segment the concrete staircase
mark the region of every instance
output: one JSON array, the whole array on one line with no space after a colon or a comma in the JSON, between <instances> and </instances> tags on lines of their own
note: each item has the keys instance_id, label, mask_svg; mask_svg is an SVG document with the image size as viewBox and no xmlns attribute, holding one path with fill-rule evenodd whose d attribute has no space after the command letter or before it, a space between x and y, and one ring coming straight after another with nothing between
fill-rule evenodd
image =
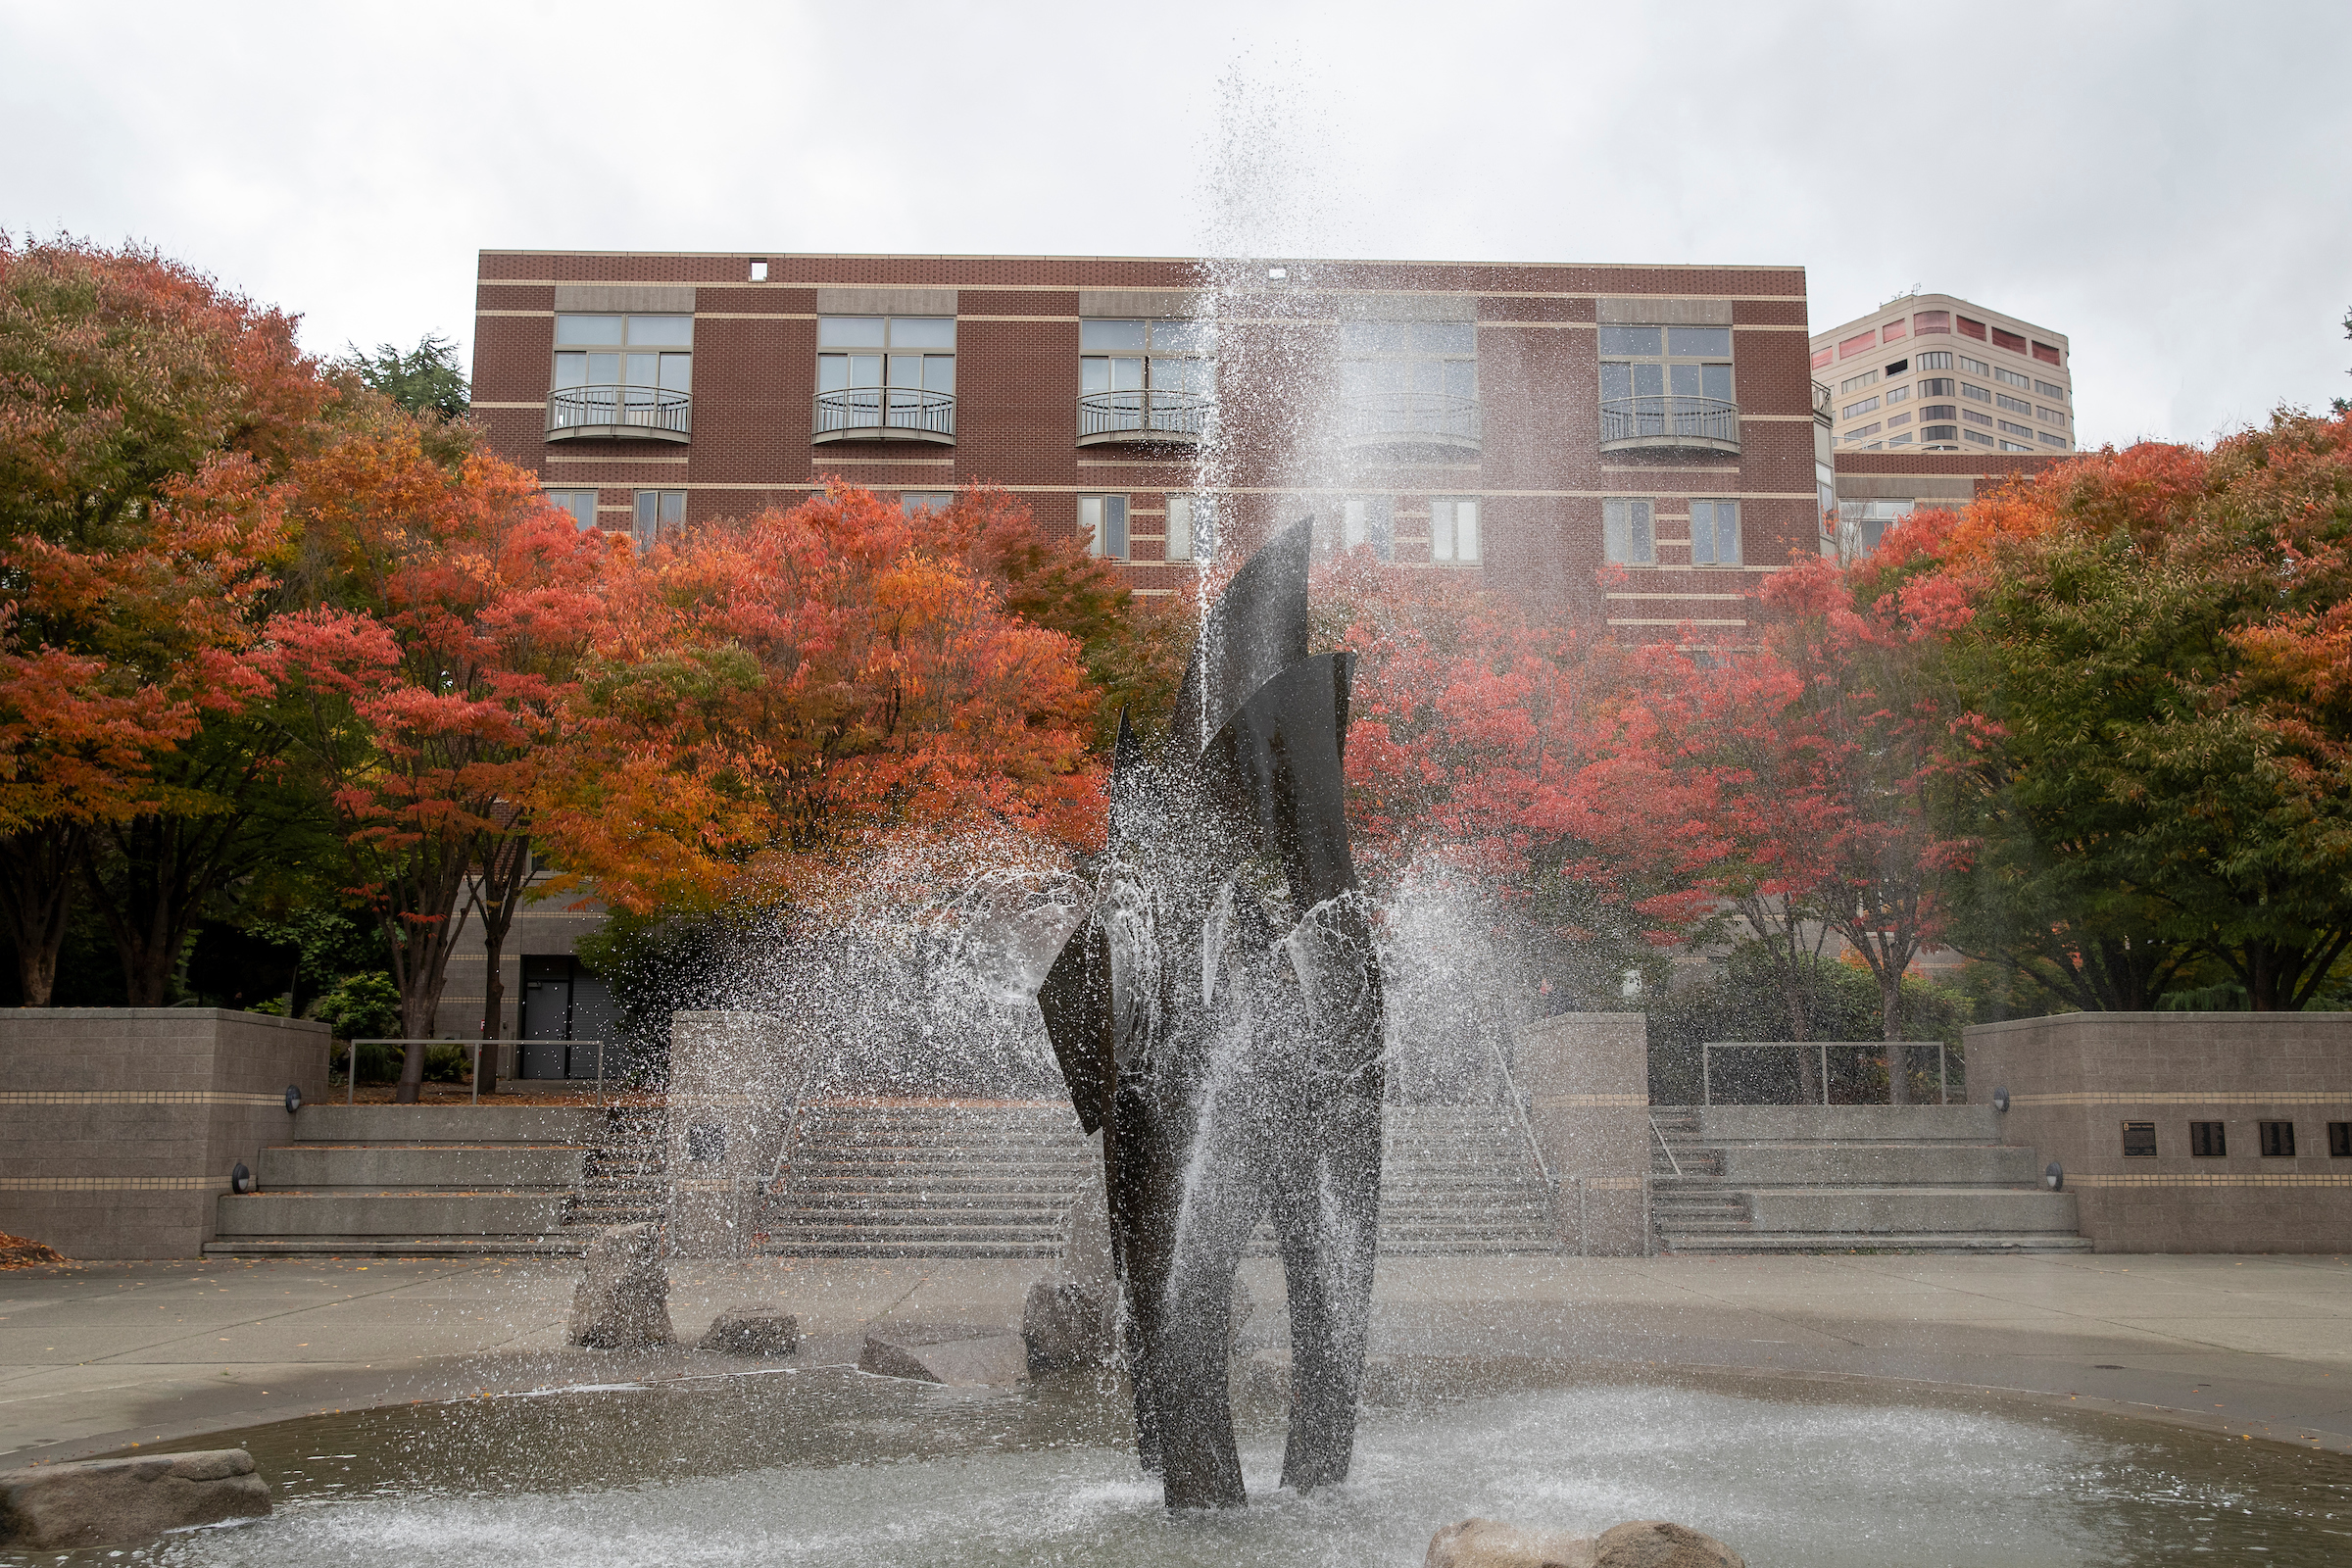
<instances>
[{"instance_id":1,"label":"concrete staircase","mask_svg":"<svg viewBox=\"0 0 2352 1568\"><path fill-rule=\"evenodd\" d=\"M210 1255L356 1254L454 1255L577 1252L585 1230L659 1216L662 1200L661 1111L535 1106L311 1106L297 1113L294 1142L263 1152L256 1194L220 1196Z\"/></svg>"},{"instance_id":2,"label":"concrete staircase","mask_svg":"<svg viewBox=\"0 0 2352 1568\"><path fill-rule=\"evenodd\" d=\"M844 1102L808 1106L782 1184L768 1201L760 1249L772 1254L828 1256L1046 1256L1056 1250L1063 1214L1099 1159L1098 1145L1082 1137L1067 1104L1053 1102ZM1380 1247L1392 1254L1529 1253L1558 1250L1547 1196L1527 1159L1524 1141L1501 1109L1485 1107L1391 1107L1388 1118ZM1275 1251L1271 1228L1262 1224L1250 1249L1260 1255Z\"/></svg>"},{"instance_id":3,"label":"concrete staircase","mask_svg":"<svg viewBox=\"0 0 2352 1568\"><path fill-rule=\"evenodd\" d=\"M2079 1237L2075 1197L2042 1189L2040 1160L2033 1150L2001 1146L1997 1113L1989 1105L1905 1106L1716 1105L1656 1108L1652 1113L1663 1143L1653 1143L1653 1217L1662 1249L1674 1252L1840 1251L1857 1250L1949 1252L2091 1250L2091 1244Z\"/></svg>"}]
</instances>

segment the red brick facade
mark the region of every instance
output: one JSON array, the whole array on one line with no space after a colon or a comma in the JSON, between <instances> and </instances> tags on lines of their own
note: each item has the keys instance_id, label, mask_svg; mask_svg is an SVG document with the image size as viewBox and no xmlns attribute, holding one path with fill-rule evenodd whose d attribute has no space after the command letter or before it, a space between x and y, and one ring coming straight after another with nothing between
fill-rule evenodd
<instances>
[{"instance_id":1,"label":"red brick facade","mask_svg":"<svg viewBox=\"0 0 2352 1568\"><path fill-rule=\"evenodd\" d=\"M555 487L596 490L614 524L637 489L684 490L689 520L797 502L834 475L885 491L940 491L981 480L1017 493L1048 525L1076 530L1080 494L1128 496L1135 587L1165 591L1194 569L1161 561L1165 494L1214 495L1225 546L1246 548L1274 524L1312 513L1327 521L1348 497L1376 497L1392 509L1397 567L1483 571L1488 581L1649 637L1694 622L1712 639L1741 637L1761 576L1816 550L1820 522L1802 269L1403 263L1204 264L1194 260L607 254L489 251L480 256L473 396L495 449ZM692 432L687 443L546 438L558 285L693 287ZM956 440L811 441L819 290L955 289ZM1080 318L1186 313L1131 310L1096 291L1167 291L1214 301L1223 439L1210 451L1077 443ZM1475 321L1479 436L1472 451L1332 444L1312 438L1340 322ZM1714 321L1732 328L1738 451L1602 451L1597 328L1604 321ZM1655 563L1604 575L1603 500L1617 496L1651 502ZM1740 564L1692 565L1689 520L1693 497L1740 502ZM1479 502L1482 563L1432 566L1430 498Z\"/></svg>"}]
</instances>

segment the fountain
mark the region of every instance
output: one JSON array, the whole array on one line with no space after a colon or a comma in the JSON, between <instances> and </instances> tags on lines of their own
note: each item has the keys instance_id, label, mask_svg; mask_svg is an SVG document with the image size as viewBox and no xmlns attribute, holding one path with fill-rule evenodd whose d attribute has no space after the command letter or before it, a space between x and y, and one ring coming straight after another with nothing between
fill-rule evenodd
<instances>
[{"instance_id":1,"label":"fountain","mask_svg":"<svg viewBox=\"0 0 2352 1568\"><path fill-rule=\"evenodd\" d=\"M1249 1232L1269 1209L1281 1247L1292 1326L1293 1412L1281 1482L1302 1494L1347 1476L1363 1369L1379 1207L1384 1006L1367 910L1349 855L1341 773L1352 661L1346 655L1307 656L1308 523L1282 532L1242 567L1204 617L1165 745L1150 759L1123 715L1111 786L1111 841L1097 880L1097 904L1057 957L1039 996L1053 1043L1085 1130L1103 1129L1104 1172L1143 1464L1160 1473L1170 1508L1237 1506L1245 1497L1228 1406L1226 1369L1233 1278Z\"/></svg>"}]
</instances>

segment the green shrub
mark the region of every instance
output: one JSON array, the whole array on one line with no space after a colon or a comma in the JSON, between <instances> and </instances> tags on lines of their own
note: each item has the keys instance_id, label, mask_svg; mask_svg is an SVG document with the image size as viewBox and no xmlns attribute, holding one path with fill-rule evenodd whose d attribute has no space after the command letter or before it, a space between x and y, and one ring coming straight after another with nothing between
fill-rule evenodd
<instances>
[{"instance_id":1,"label":"green shrub","mask_svg":"<svg viewBox=\"0 0 2352 1568\"><path fill-rule=\"evenodd\" d=\"M336 1038L343 1040L397 1037L401 1031L400 996L390 977L380 972L365 972L345 976L311 1008L315 1017L329 1024Z\"/></svg>"},{"instance_id":2,"label":"green shrub","mask_svg":"<svg viewBox=\"0 0 2352 1568\"><path fill-rule=\"evenodd\" d=\"M430 1045L426 1050L423 1077L428 1081L454 1083L468 1082L471 1068L471 1046L452 1043Z\"/></svg>"}]
</instances>

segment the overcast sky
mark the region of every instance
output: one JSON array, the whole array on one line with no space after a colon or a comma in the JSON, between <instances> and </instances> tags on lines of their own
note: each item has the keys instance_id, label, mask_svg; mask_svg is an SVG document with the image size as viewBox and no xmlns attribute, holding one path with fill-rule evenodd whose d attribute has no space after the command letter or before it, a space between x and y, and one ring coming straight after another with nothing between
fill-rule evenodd
<instances>
[{"instance_id":1,"label":"overcast sky","mask_svg":"<svg viewBox=\"0 0 2352 1568\"><path fill-rule=\"evenodd\" d=\"M476 250L494 248L1184 255L1205 250L1400 258L1803 264L1817 331L1913 288L1951 292L2071 336L2082 440L2204 439L2290 405L2352 394L2342 318L2352 303L2352 5L2328 3L1847 5L1230 5L556 3L138 6L0 0L0 227L150 243L304 318L314 351L441 333L468 343Z\"/></svg>"}]
</instances>

